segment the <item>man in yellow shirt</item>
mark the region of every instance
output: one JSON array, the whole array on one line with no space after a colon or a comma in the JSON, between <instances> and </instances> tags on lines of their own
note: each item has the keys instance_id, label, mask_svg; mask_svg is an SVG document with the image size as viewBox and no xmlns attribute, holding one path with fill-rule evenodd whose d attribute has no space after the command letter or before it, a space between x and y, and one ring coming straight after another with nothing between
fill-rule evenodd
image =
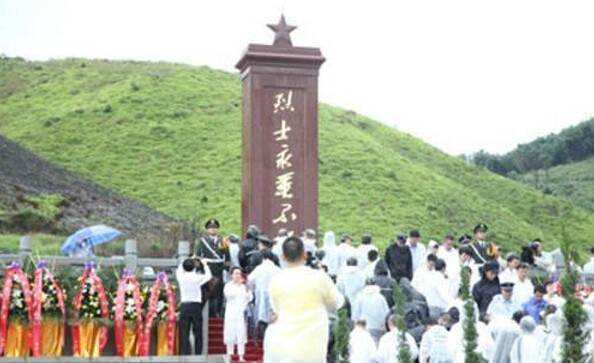
<instances>
[{"instance_id":1,"label":"man in yellow shirt","mask_svg":"<svg viewBox=\"0 0 594 363\"><path fill-rule=\"evenodd\" d=\"M296 237L289 237L283 244L283 260L286 268L272 278L270 285L270 296L272 309L276 317L274 323L270 324L267 330L264 341L264 363L325 363L326 359L329 330L328 312L335 311L343 305L344 299L328 275L321 271L305 266L307 255L302 239Z\"/></svg>"}]
</instances>

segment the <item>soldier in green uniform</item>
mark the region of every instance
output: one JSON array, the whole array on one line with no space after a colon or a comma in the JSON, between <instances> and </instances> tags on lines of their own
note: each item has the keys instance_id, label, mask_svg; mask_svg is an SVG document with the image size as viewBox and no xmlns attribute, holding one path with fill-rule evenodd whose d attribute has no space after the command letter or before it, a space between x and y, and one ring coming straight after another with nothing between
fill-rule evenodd
<instances>
[{"instance_id":1,"label":"soldier in green uniform","mask_svg":"<svg viewBox=\"0 0 594 363\"><path fill-rule=\"evenodd\" d=\"M489 261L494 261L496 257L496 244L486 241L486 233L488 229L487 225L483 223L479 223L473 230L476 237L476 240L471 243L470 247L473 253L473 258L477 264L483 264Z\"/></svg>"},{"instance_id":2,"label":"soldier in green uniform","mask_svg":"<svg viewBox=\"0 0 594 363\"><path fill-rule=\"evenodd\" d=\"M217 234L221 224L215 219L210 219L205 225L207 234L198 241L196 248L196 255L200 257L203 261L207 263L211 271L213 278L217 279L216 283L209 297L209 317L222 317L223 293L223 272L227 258L222 238Z\"/></svg>"}]
</instances>

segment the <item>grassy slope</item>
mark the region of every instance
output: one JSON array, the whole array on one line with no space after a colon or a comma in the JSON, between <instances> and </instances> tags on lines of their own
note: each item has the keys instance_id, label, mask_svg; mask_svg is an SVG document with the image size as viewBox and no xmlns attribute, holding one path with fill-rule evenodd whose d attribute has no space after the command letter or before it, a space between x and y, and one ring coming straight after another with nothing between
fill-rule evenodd
<instances>
[{"instance_id":1,"label":"grassy slope","mask_svg":"<svg viewBox=\"0 0 594 363\"><path fill-rule=\"evenodd\" d=\"M223 223L223 233L238 232L240 223L241 186L241 96L238 76L205 68L161 63L115 62L80 60L40 62L0 61L0 132L46 158L175 217L189 218L197 214L203 219L216 215ZM477 221L486 221L492 228L492 238L507 247L518 249L522 241L538 236L555 244L561 239L561 224L571 233L571 238L583 248L590 245L594 227L592 215L564 200L545 195L531 188L472 166L445 154L415 138L354 113L323 105L320 110L320 228L355 234L370 230L383 244L396 232L420 227L424 239L439 238L444 234L468 232Z\"/></svg>"},{"instance_id":2,"label":"grassy slope","mask_svg":"<svg viewBox=\"0 0 594 363\"><path fill-rule=\"evenodd\" d=\"M65 241L66 237L46 234L32 234L33 243L33 247L32 251L33 255L55 254L59 252L59 249L63 242ZM0 253L9 253L18 252L21 235L11 234L0 234Z\"/></svg>"},{"instance_id":3,"label":"grassy slope","mask_svg":"<svg viewBox=\"0 0 594 363\"><path fill-rule=\"evenodd\" d=\"M594 180L594 158L591 158L578 162L556 166L548 170L548 183L543 170L538 170L538 180L535 176L536 172L516 176L515 179L526 184L542 190L549 188L553 191L555 195L568 199L577 205L589 211L594 212L594 190L593 186Z\"/></svg>"}]
</instances>

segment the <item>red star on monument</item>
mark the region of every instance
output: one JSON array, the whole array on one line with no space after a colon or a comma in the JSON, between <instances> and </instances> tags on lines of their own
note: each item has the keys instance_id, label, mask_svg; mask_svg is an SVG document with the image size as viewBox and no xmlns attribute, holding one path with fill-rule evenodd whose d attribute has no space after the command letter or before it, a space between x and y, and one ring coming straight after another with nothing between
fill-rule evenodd
<instances>
[{"instance_id":1,"label":"red star on monument","mask_svg":"<svg viewBox=\"0 0 594 363\"><path fill-rule=\"evenodd\" d=\"M287 25L283 14L278 24L267 24L268 27L275 32L275 36L273 44L274 46L291 47L292 43L290 37L290 33L298 27L292 26Z\"/></svg>"}]
</instances>

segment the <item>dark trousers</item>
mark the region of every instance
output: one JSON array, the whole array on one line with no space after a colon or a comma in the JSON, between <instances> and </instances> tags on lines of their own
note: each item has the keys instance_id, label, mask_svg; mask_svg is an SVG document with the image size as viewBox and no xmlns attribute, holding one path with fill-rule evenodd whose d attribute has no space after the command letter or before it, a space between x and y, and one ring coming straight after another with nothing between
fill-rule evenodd
<instances>
[{"instance_id":1,"label":"dark trousers","mask_svg":"<svg viewBox=\"0 0 594 363\"><path fill-rule=\"evenodd\" d=\"M266 330L269 324L263 321L258 321L257 329L259 338L260 339L263 341Z\"/></svg>"},{"instance_id":2,"label":"dark trousers","mask_svg":"<svg viewBox=\"0 0 594 363\"><path fill-rule=\"evenodd\" d=\"M210 263L208 265L211 271L213 277L217 278L218 282L208 299L209 303L209 317L223 317L223 303L224 299L223 292L223 271L224 267L223 263Z\"/></svg>"},{"instance_id":3,"label":"dark trousers","mask_svg":"<svg viewBox=\"0 0 594 363\"><path fill-rule=\"evenodd\" d=\"M185 302L181 304L179 321L180 355L192 355L189 337L191 329L195 338L194 345L195 354L198 355L202 354L202 303L196 302Z\"/></svg>"}]
</instances>

